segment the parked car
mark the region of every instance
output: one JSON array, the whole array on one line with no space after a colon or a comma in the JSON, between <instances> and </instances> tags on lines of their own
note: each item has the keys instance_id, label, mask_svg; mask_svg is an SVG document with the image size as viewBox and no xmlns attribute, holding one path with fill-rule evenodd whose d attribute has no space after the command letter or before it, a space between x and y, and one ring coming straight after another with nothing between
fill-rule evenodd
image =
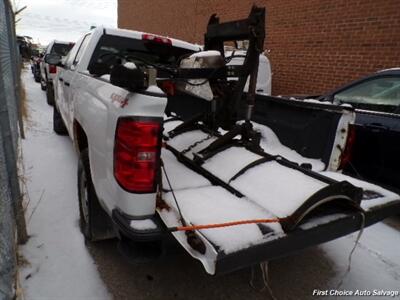
<instances>
[{"instance_id":1,"label":"parked car","mask_svg":"<svg viewBox=\"0 0 400 300\"><path fill-rule=\"evenodd\" d=\"M54 104L54 97L53 80L57 72L57 68L48 64L43 60L40 65L41 77L40 83L42 90L46 90L46 96L47 102L50 106ZM45 56L49 54L56 54L62 56L60 57L65 57L73 46L75 43L53 40L47 47L44 54Z\"/></svg>"},{"instance_id":2,"label":"parked car","mask_svg":"<svg viewBox=\"0 0 400 300\"><path fill-rule=\"evenodd\" d=\"M361 224L370 225L400 210L399 196L376 186L368 185L336 172L343 155L338 148L345 148L349 126L354 116L353 109L334 105L326 106L313 103L302 105L289 100L255 94L258 59L264 39L265 10L253 6L249 19L222 24L224 31L215 22L208 28L204 52L196 45L174 39L141 32L117 29L97 28L80 39L64 60L53 54L46 56L46 62L58 67L58 73L54 80L55 100L53 111L53 126L56 133L69 134L79 155L78 172L78 193L81 231L88 242L118 235L121 252L134 258L139 245L160 245L165 235L171 233L190 255L199 260L209 274L228 272L287 254L300 249L339 237L359 229ZM226 66L219 49L223 49L223 41L248 37L250 46L243 66ZM251 225L202 230L194 225L233 221L250 220ZM248 102L244 123L238 123L243 96ZM243 93L249 73L252 78L248 93ZM369 189L367 202L363 190L357 184ZM238 77L237 82L228 81L228 77ZM222 136L221 127L230 131ZM232 116L223 117L230 108ZM253 126L249 116L259 124ZM175 90L176 82L184 85ZM252 130L257 125L260 131Z\"/></svg>"},{"instance_id":3,"label":"parked car","mask_svg":"<svg viewBox=\"0 0 400 300\"><path fill-rule=\"evenodd\" d=\"M32 38L31 38L27 36L17 36L17 43L21 57L29 60L32 54Z\"/></svg>"},{"instance_id":4,"label":"parked car","mask_svg":"<svg viewBox=\"0 0 400 300\"><path fill-rule=\"evenodd\" d=\"M398 191L400 190L400 80L400 68L395 68L380 71L335 89L322 96L314 97L320 101L327 101L337 104L349 104L355 108L356 116L355 124L351 126L352 142L352 147L351 156L347 157L347 162L344 168L344 172L379 184Z\"/></svg>"},{"instance_id":5,"label":"parked car","mask_svg":"<svg viewBox=\"0 0 400 300\"><path fill-rule=\"evenodd\" d=\"M40 66L43 60L44 55L43 53L39 53L36 55L31 57L31 68L35 81L35 82L40 83L41 81L41 73ZM45 90L45 88L42 84L41 86L42 90Z\"/></svg>"}]
</instances>

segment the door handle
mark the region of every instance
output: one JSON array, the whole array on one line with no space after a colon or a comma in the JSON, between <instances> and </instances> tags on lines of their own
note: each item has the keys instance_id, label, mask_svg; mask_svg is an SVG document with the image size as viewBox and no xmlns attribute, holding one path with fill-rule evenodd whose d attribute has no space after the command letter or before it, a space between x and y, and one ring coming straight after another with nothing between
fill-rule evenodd
<instances>
[{"instance_id":1,"label":"door handle","mask_svg":"<svg viewBox=\"0 0 400 300\"><path fill-rule=\"evenodd\" d=\"M70 86L70 83L65 81L64 80L64 85L69 86Z\"/></svg>"}]
</instances>

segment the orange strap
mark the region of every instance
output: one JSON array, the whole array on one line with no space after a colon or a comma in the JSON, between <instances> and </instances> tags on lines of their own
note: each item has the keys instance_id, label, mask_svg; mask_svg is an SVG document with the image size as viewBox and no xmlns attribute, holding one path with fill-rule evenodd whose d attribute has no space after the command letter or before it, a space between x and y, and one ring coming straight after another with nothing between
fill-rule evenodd
<instances>
[{"instance_id":1,"label":"orange strap","mask_svg":"<svg viewBox=\"0 0 400 300\"><path fill-rule=\"evenodd\" d=\"M206 229L219 228L224 227L228 227L247 224L269 223L278 223L282 221L287 218L274 218L270 219L263 219L245 220L222 223L214 224L199 225L185 226L181 226L174 228L176 232L177 231L188 231Z\"/></svg>"}]
</instances>

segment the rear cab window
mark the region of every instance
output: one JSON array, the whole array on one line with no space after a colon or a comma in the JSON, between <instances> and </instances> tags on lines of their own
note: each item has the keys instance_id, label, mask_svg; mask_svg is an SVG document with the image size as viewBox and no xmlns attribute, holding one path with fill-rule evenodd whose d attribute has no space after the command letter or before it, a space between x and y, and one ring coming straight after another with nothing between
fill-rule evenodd
<instances>
[{"instance_id":1,"label":"rear cab window","mask_svg":"<svg viewBox=\"0 0 400 300\"><path fill-rule=\"evenodd\" d=\"M103 35L99 41L95 49L89 64L88 69L94 64L99 63L105 64L110 69L111 66L120 62L123 57L139 66L142 65L155 65L159 64L176 66L181 57L195 52L192 50L176 47L169 44L158 43L151 41L118 36L110 35Z\"/></svg>"},{"instance_id":2,"label":"rear cab window","mask_svg":"<svg viewBox=\"0 0 400 300\"><path fill-rule=\"evenodd\" d=\"M52 54L57 54L62 56L66 56L74 45L74 43L65 44L61 43L54 43L54 44L50 52Z\"/></svg>"}]
</instances>

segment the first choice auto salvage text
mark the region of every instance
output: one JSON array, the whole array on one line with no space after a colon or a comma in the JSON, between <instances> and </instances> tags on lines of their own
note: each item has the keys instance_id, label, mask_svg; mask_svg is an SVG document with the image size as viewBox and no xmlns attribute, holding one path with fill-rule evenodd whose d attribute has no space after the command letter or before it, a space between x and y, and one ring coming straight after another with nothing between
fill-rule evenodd
<instances>
[{"instance_id":1,"label":"first choice auto salvage text","mask_svg":"<svg viewBox=\"0 0 400 300\"><path fill-rule=\"evenodd\" d=\"M334 296L338 297L343 296L372 296L393 297L397 297L400 295L400 291L398 290L380 290L376 289L372 290L336 290L338 289L324 290L314 289L312 295L315 296Z\"/></svg>"}]
</instances>

